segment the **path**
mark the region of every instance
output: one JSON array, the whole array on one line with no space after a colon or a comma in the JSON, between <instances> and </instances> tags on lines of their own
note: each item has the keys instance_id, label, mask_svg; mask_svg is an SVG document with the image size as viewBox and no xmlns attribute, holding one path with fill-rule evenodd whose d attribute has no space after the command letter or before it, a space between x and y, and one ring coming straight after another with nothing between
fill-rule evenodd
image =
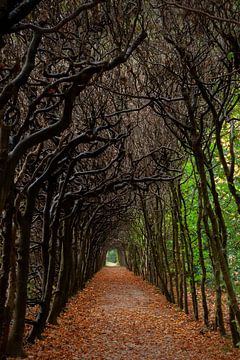
<instances>
[{"instance_id":1,"label":"path","mask_svg":"<svg viewBox=\"0 0 240 360\"><path fill-rule=\"evenodd\" d=\"M69 303L67 311L62 315L58 326L50 326L45 332L45 339L39 341L28 350L29 359L49 360L53 359L84 360L92 359L103 360L140 360L144 359L175 360L203 360L240 359L240 350L232 350L230 341L223 339L216 333L212 332L201 334L201 324L193 321L184 314L166 302L164 297L153 287L123 268L103 268L88 285L85 290L80 293Z\"/></svg>"}]
</instances>

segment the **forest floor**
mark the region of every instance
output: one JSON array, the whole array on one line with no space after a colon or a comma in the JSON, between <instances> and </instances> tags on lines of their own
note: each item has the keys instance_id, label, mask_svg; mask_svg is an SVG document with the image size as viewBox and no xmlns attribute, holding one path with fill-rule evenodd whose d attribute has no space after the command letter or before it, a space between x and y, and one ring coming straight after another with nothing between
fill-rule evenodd
<instances>
[{"instance_id":1,"label":"forest floor","mask_svg":"<svg viewBox=\"0 0 240 360\"><path fill-rule=\"evenodd\" d=\"M89 282L85 289L73 298L69 303L66 310L59 319L59 324L55 326L48 326L45 331L43 340L39 340L32 346L26 349L30 359L49 360L53 359L84 360L92 359L105 360L136 360L148 359L171 360L203 360L240 359L240 350L232 349L230 340L223 338L216 332L211 331L207 332L202 331L202 323L193 321L191 317L178 310L175 305L170 305L155 287L140 279L124 268L118 267L105 267Z\"/></svg>"}]
</instances>

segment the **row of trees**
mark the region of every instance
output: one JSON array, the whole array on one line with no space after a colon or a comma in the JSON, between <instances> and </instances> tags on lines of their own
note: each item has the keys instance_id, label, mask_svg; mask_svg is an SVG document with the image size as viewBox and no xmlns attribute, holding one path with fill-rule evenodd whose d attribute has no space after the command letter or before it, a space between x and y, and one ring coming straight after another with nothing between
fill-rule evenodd
<instances>
[{"instance_id":1,"label":"row of trees","mask_svg":"<svg viewBox=\"0 0 240 360\"><path fill-rule=\"evenodd\" d=\"M152 50L152 42L157 39L149 39L150 60L146 67L146 78L148 82L148 90L145 94L153 99L153 110L177 140L177 149L184 153L184 159L179 163L184 172L182 178L163 185L155 185L147 199L141 192L139 196L137 218L133 223L132 240L129 245L129 259L131 268L159 286L169 301L175 302L188 313L188 292L191 293L193 311L195 319L199 318L197 287L201 284L201 299L205 324L209 327L209 312L206 292L206 288L214 284L215 294L215 328L219 328L221 334L226 335L226 326L224 322L222 292L226 292L229 305L229 324L234 345L239 347L240 310L238 300L239 293L236 287L233 272L238 276L239 262L238 247L240 203L239 182L239 52L238 44L239 28L236 17L239 12L239 4L235 2L205 2L185 1L175 4L166 2L155 5L155 23L164 24L164 30L156 32L162 52Z\"/></svg>"},{"instance_id":2,"label":"row of trees","mask_svg":"<svg viewBox=\"0 0 240 360\"><path fill-rule=\"evenodd\" d=\"M85 283L104 263L107 249L102 247L119 223L124 221L127 208L132 199L128 189L142 183L138 169L141 165L141 159L127 159L126 142L133 130L136 119L129 124L128 113L136 111L133 107L129 108L121 96L115 97L100 90L96 84L101 84L105 79L109 83L118 81L119 66L126 62L146 37L141 1L132 3L125 1L106 1L54 1L6 1L1 3L0 16L4 24L1 28L0 99L0 189L1 241L0 312L0 357L5 358L6 354L13 356L24 356L23 344L25 337L31 342L41 335L47 321L53 323L71 295L83 287ZM30 331L26 335L26 324L30 325ZM142 173L151 181L151 174ZM130 165L136 160L134 168ZM34 318L30 315L33 308ZM124 122L122 114L126 113ZM107 72L113 73L106 77Z\"/></svg>"}]
</instances>

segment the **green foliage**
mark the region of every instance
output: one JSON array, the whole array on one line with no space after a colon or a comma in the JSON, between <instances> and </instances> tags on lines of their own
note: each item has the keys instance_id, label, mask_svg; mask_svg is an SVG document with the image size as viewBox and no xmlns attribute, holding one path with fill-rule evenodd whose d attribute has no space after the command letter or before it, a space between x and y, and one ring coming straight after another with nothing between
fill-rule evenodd
<instances>
[{"instance_id":1,"label":"green foliage","mask_svg":"<svg viewBox=\"0 0 240 360\"><path fill-rule=\"evenodd\" d=\"M233 61L234 59L234 54L231 50L231 52L229 52L228 51L227 58L229 61Z\"/></svg>"},{"instance_id":2,"label":"green foliage","mask_svg":"<svg viewBox=\"0 0 240 360\"><path fill-rule=\"evenodd\" d=\"M119 262L118 259L118 254L117 249L112 249L107 252L106 261L109 262L117 264Z\"/></svg>"}]
</instances>

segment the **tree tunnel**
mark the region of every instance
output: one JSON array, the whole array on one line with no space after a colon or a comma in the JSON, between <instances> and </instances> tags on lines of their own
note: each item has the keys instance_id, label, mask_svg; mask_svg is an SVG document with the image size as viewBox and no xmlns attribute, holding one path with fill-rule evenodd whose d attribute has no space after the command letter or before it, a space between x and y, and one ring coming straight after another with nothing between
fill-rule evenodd
<instances>
[{"instance_id":1,"label":"tree tunnel","mask_svg":"<svg viewBox=\"0 0 240 360\"><path fill-rule=\"evenodd\" d=\"M111 239L105 246L105 255L106 253L105 260L105 264L108 258L110 262L112 259L112 262L117 264L117 263L121 266L127 267L126 248L126 239L124 242L118 239ZM112 250L112 257L109 256L111 252Z\"/></svg>"},{"instance_id":2,"label":"tree tunnel","mask_svg":"<svg viewBox=\"0 0 240 360\"><path fill-rule=\"evenodd\" d=\"M191 7L165 1L117 1L113 0L69 1L20 1L3 1L0 7L0 41L0 264L0 357L25 355L24 344L39 339L47 323L54 324L70 298L84 287L87 282L105 265L107 251L117 249L120 264L157 286L167 299L187 313L192 307L195 320L203 316L205 326L216 328L223 335L230 330L234 347L240 344L239 328L240 324L239 294L240 270L239 241L240 228L239 161L239 53L238 44L239 8L233 0L220 5L215 1L191 1ZM210 292L215 300L214 314L210 314L209 299Z\"/></svg>"},{"instance_id":3,"label":"tree tunnel","mask_svg":"<svg viewBox=\"0 0 240 360\"><path fill-rule=\"evenodd\" d=\"M109 249L106 253L106 261L105 263L107 267L109 263L110 267L112 265L110 264L119 265L118 254L118 253L117 249L111 249L113 248Z\"/></svg>"}]
</instances>

